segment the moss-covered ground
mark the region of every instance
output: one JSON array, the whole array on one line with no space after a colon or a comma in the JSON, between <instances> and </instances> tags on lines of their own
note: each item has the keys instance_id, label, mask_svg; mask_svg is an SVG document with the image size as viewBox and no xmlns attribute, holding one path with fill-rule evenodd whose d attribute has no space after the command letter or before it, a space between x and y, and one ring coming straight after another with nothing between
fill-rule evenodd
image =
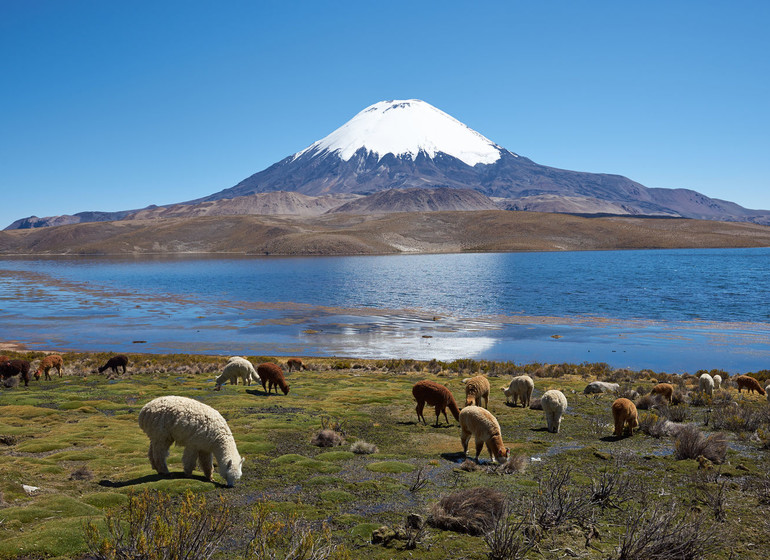
<instances>
[{"instance_id":1,"label":"moss-covered ground","mask_svg":"<svg viewBox=\"0 0 770 560\"><path fill-rule=\"evenodd\" d=\"M185 491L229 498L238 517L245 520L252 505L261 500L280 511L294 512L311 521L324 520L357 558L487 558L488 549L482 538L427 527L415 550L405 550L399 540L386 546L371 544L372 531L383 525L402 526L408 513L427 516L431 507L442 497L461 489L487 485L511 496L529 496L538 491L538 480L558 467L568 467L574 491L587 493L603 472L623 473L625 481L639 481L643 494L616 508L592 508L586 516L547 531L528 558L612 558L624 530L626 509L661 500L676 501L683 510L709 514L715 507L704 496L720 487L724 493L724 519L713 522L720 543L710 558L766 558L770 514L770 453L756 433L728 433L729 448L723 465L675 459L673 439L652 437L640 432L622 439L612 438L611 395L582 395L586 382L597 378L590 367L533 370L536 397L549 389L561 389L570 403L559 434L546 432L543 411L507 406L501 389L512 377L489 370L492 389L488 408L499 420L506 445L526 459L526 470L503 475L499 469L463 470L458 424L451 416L435 428L433 408L425 408L429 425L418 424L410 387L419 380L430 379L448 385L461 406L465 398L462 379L475 371L433 363L306 359L311 369L285 374L291 388L288 395L265 394L261 386L226 385L214 392L214 380L227 358L180 355L132 355L127 375L98 375L95 369L108 356L93 354L65 354L65 377L0 390L0 558L77 558L85 556L84 523L103 518L105 511L126 504L129 495L151 488L177 495ZM195 398L219 410L228 421L245 462L242 479L231 489L225 489L217 472L214 482L181 476L181 448L172 447L169 459L172 477L157 476L147 460L148 439L136 424L140 408L152 398L172 394ZM320 429L332 426L344 434L346 442L339 447L319 448L310 442ZM740 406L759 411L768 406L763 396L740 394L728 387ZM625 381L637 388L651 387L658 377L649 372L625 372ZM707 432L708 403L689 407L688 419ZM375 454L355 454L349 450L358 439L378 446ZM231 552L245 537L241 524L233 524ZM586 545L589 530L597 535ZM255 364L268 358L250 357ZM490 461L485 448L482 463Z\"/></svg>"}]
</instances>

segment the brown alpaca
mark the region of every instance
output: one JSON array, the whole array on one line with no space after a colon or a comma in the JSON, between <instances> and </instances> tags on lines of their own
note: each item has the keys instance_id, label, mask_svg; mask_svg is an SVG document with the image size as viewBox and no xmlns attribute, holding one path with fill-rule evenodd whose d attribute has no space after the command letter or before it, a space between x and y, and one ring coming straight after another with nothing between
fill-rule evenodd
<instances>
[{"instance_id":1,"label":"brown alpaca","mask_svg":"<svg viewBox=\"0 0 770 560\"><path fill-rule=\"evenodd\" d=\"M750 376L746 375L738 375L734 379L738 387L738 391L741 392L741 389L745 388L749 392L755 391L762 395L766 395L766 391L762 388L759 382L754 378Z\"/></svg>"},{"instance_id":2,"label":"brown alpaca","mask_svg":"<svg viewBox=\"0 0 770 560\"><path fill-rule=\"evenodd\" d=\"M57 371L60 378L62 377L63 360L61 356L53 354L44 357L41 361L35 374L35 378L39 380L42 374L45 376L45 380L52 380L48 371L54 367Z\"/></svg>"},{"instance_id":3,"label":"brown alpaca","mask_svg":"<svg viewBox=\"0 0 770 560\"><path fill-rule=\"evenodd\" d=\"M274 386L276 390L277 395L279 386L285 395L288 394L290 386L286 382L281 368L277 364L270 362L260 364L257 368L257 373L261 380L263 387L269 394Z\"/></svg>"},{"instance_id":4,"label":"brown alpaca","mask_svg":"<svg viewBox=\"0 0 770 560\"><path fill-rule=\"evenodd\" d=\"M670 403L672 399L674 391L673 385L666 383L660 383L655 386L651 389L651 394L656 395L660 395L666 399Z\"/></svg>"},{"instance_id":5,"label":"brown alpaca","mask_svg":"<svg viewBox=\"0 0 770 560\"><path fill-rule=\"evenodd\" d=\"M488 409L488 401L490 390L490 386L489 382L485 376L480 375L470 378L464 379L466 396L466 406L472 405L481 406Z\"/></svg>"},{"instance_id":6,"label":"brown alpaca","mask_svg":"<svg viewBox=\"0 0 770 560\"><path fill-rule=\"evenodd\" d=\"M417 381L411 390L417 403L416 409L418 420L426 424L423 414L423 410L426 403L431 406L435 406L436 418L435 426L439 426L439 415L443 412L446 422L449 423L445 408L449 408L455 420L459 420L460 410L454 398L449 389L445 386L430 380Z\"/></svg>"},{"instance_id":7,"label":"brown alpaca","mask_svg":"<svg viewBox=\"0 0 770 560\"><path fill-rule=\"evenodd\" d=\"M7 360L0 363L0 375L3 379L7 379L19 375L24 382L25 386L29 386L30 376L30 364L28 361L19 359L14 359L10 360Z\"/></svg>"},{"instance_id":8,"label":"brown alpaca","mask_svg":"<svg viewBox=\"0 0 770 560\"><path fill-rule=\"evenodd\" d=\"M297 358L289 358L287 361L287 368L289 372L296 371L306 370L307 368L303 363L301 359Z\"/></svg>"},{"instance_id":9,"label":"brown alpaca","mask_svg":"<svg viewBox=\"0 0 770 560\"><path fill-rule=\"evenodd\" d=\"M118 372L118 368L122 366L122 371L125 375L126 371L126 367L128 363L128 358L124 355L117 355L112 357L102 366L98 368L99 373L103 373L108 368L112 370L116 375Z\"/></svg>"},{"instance_id":10,"label":"brown alpaca","mask_svg":"<svg viewBox=\"0 0 770 560\"><path fill-rule=\"evenodd\" d=\"M637 409L633 402L626 398L617 398L611 406L615 426L614 435L618 437L622 437L626 428L629 434L633 436L633 429L639 426Z\"/></svg>"}]
</instances>

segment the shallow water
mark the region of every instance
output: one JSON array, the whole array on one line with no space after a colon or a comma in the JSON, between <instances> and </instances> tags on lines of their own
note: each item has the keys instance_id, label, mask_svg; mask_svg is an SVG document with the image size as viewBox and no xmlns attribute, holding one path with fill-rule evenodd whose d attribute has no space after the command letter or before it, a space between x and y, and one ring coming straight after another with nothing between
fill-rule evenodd
<instances>
[{"instance_id":1,"label":"shallow water","mask_svg":"<svg viewBox=\"0 0 770 560\"><path fill-rule=\"evenodd\" d=\"M686 250L288 258L163 258L153 259L65 258L0 260L0 340L21 342L30 348L266 355L309 355L381 358L451 359L468 357L523 362L607 362L614 366L674 371L718 368L740 372L767 368L770 360L770 249L734 249L730 250Z\"/></svg>"}]
</instances>

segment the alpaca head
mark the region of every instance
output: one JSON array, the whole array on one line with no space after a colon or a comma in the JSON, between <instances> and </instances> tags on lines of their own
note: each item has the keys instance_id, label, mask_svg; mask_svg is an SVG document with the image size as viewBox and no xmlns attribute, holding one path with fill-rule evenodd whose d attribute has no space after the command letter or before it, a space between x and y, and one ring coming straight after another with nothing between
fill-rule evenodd
<instances>
[{"instance_id":1,"label":"alpaca head","mask_svg":"<svg viewBox=\"0 0 770 560\"><path fill-rule=\"evenodd\" d=\"M235 481L240 479L242 475L242 468L244 459L236 455L235 459L230 459L225 463L220 466L220 475L226 480L227 486L230 488L234 486Z\"/></svg>"}]
</instances>

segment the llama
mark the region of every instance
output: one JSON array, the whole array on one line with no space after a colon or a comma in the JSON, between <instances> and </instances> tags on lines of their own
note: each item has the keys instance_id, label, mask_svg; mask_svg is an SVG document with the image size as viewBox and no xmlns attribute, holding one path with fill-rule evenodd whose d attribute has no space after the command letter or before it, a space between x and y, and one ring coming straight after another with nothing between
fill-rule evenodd
<instances>
[{"instance_id":1,"label":"llama","mask_svg":"<svg viewBox=\"0 0 770 560\"><path fill-rule=\"evenodd\" d=\"M488 410L479 406L469 405L460 411L459 418L461 429L461 440L464 455L467 455L468 441L473 434L476 448L475 462L477 462L485 443L493 462L506 460L509 455L509 450L504 446L498 421Z\"/></svg>"},{"instance_id":2,"label":"llama","mask_svg":"<svg viewBox=\"0 0 770 560\"><path fill-rule=\"evenodd\" d=\"M674 391L673 385L666 383L660 383L651 388L651 394L656 395L660 395L667 400L668 403L671 403Z\"/></svg>"},{"instance_id":3,"label":"llama","mask_svg":"<svg viewBox=\"0 0 770 560\"><path fill-rule=\"evenodd\" d=\"M484 376L481 375L464 379L466 398L466 406L470 405L483 406L488 409L488 402L490 390L490 385L488 379Z\"/></svg>"},{"instance_id":4,"label":"llama","mask_svg":"<svg viewBox=\"0 0 770 560\"><path fill-rule=\"evenodd\" d=\"M185 448L182 459L185 476L191 476L197 461L206 479L211 480L213 472L213 455L216 459L220 474L225 480L228 487L232 487L235 481L241 478L243 460L239 454L231 431L225 420L217 410L196 400L179 396L163 396L150 401L141 410L138 417L138 424L151 440L148 455L152 467L160 474L170 474L166 462L172 442Z\"/></svg>"},{"instance_id":5,"label":"llama","mask_svg":"<svg viewBox=\"0 0 770 560\"><path fill-rule=\"evenodd\" d=\"M743 388L747 389L747 392L753 392L755 391L764 396L767 394L756 379L750 376L746 375L738 375L734 379L738 387L739 394Z\"/></svg>"},{"instance_id":6,"label":"llama","mask_svg":"<svg viewBox=\"0 0 770 560\"><path fill-rule=\"evenodd\" d=\"M29 386L30 376L30 362L25 360L17 359L10 359L0 363L0 375L4 380L19 375L25 386Z\"/></svg>"},{"instance_id":7,"label":"llama","mask_svg":"<svg viewBox=\"0 0 770 560\"><path fill-rule=\"evenodd\" d=\"M713 395L715 387L714 379L707 373L702 373L699 379L699 390L704 393L708 394L709 396Z\"/></svg>"},{"instance_id":8,"label":"llama","mask_svg":"<svg viewBox=\"0 0 770 560\"><path fill-rule=\"evenodd\" d=\"M507 388L503 387L502 389L506 397L506 403L509 402L510 397L513 397L513 406L517 406L517 401L520 400L524 408L529 407L532 393L534 388L534 383L531 377L527 375L522 375L513 378Z\"/></svg>"},{"instance_id":9,"label":"llama","mask_svg":"<svg viewBox=\"0 0 770 560\"><path fill-rule=\"evenodd\" d=\"M567 408L567 400L564 394L558 390L550 390L545 392L541 398L541 404L545 415L548 431L554 433L558 433L562 417Z\"/></svg>"},{"instance_id":10,"label":"llama","mask_svg":"<svg viewBox=\"0 0 770 560\"><path fill-rule=\"evenodd\" d=\"M615 393L619 391L620 387L618 383L613 383L598 381L594 381L587 385L583 392L585 394Z\"/></svg>"},{"instance_id":11,"label":"llama","mask_svg":"<svg viewBox=\"0 0 770 560\"><path fill-rule=\"evenodd\" d=\"M611 408L615 427L614 434L617 437L622 437L627 428L630 435L633 435L633 429L639 427L638 414L636 407L632 401L626 398L618 398L613 403Z\"/></svg>"},{"instance_id":12,"label":"llama","mask_svg":"<svg viewBox=\"0 0 770 560\"><path fill-rule=\"evenodd\" d=\"M48 355L43 358L40 363L37 370L34 375L38 381L43 374L45 376L45 380L52 380L48 370L55 368L57 371L60 378L62 377L63 360L60 355L52 354L53 355Z\"/></svg>"},{"instance_id":13,"label":"llama","mask_svg":"<svg viewBox=\"0 0 770 560\"><path fill-rule=\"evenodd\" d=\"M103 373L108 368L112 370L116 375L118 372L118 368L122 366L122 373L126 374L126 367L128 363L128 358L124 355L117 355L108 359L108 361L102 366L98 368L99 373Z\"/></svg>"},{"instance_id":14,"label":"llama","mask_svg":"<svg viewBox=\"0 0 770 560\"><path fill-rule=\"evenodd\" d=\"M412 391L414 397L417 402L416 410L418 418L418 422L421 421L426 424L423 414L423 410L426 403L431 406L435 406L436 418L435 426L439 427L439 416L443 412L447 424L449 423L446 411L448 407L455 420L459 420L460 410L450 390L445 386L430 380L423 380L414 384Z\"/></svg>"},{"instance_id":15,"label":"llama","mask_svg":"<svg viewBox=\"0 0 770 560\"><path fill-rule=\"evenodd\" d=\"M232 384L237 385L237 381L240 376L244 385L250 385L252 380L259 383L260 379L252 364L246 358L237 357L231 357L225 366L221 375L215 380L215 390L220 390L222 385L229 381Z\"/></svg>"},{"instance_id":16,"label":"llama","mask_svg":"<svg viewBox=\"0 0 770 560\"><path fill-rule=\"evenodd\" d=\"M289 372L306 370L307 368L303 363L301 359L297 358L289 358L287 361L287 368Z\"/></svg>"},{"instance_id":17,"label":"llama","mask_svg":"<svg viewBox=\"0 0 770 560\"><path fill-rule=\"evenodd\" d=\"M262 383L263 389L267 390L268 394L270 393L273 387L275 388L277 396L279 386L285 395L288 394L290 386L285 380L281 369L277 364L270 362L260 364L257 368L257 373Z\"/></svg>"},{"instance_id":18,"label":"llama","mask_svg":"<svg viewBox=\"0 0 770 560\"><path fill-rule=\"evenodd\" d=\"M717 374L712 377L714 384L714 390L720 390L722 382L722 377L718 374Z\"/></svg>"}]
</instances>

